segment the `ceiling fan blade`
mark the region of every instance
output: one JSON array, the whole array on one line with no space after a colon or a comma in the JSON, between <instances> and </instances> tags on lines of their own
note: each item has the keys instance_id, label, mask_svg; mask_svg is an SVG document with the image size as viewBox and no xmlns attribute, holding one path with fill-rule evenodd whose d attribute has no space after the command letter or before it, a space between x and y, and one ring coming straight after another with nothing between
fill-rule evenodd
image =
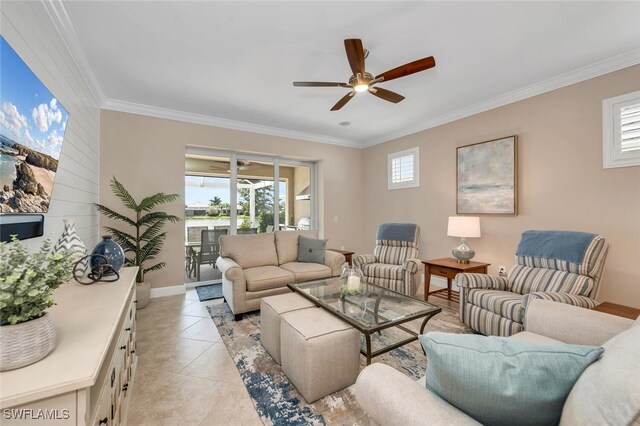
<instances>
[{"instance_id":1,"label":"ceiling fan blade","mask_svg":"<svg viewBox=\"0 0 640 426\"><path fill-rule=\"evenodd\" d=\"M349 92L349 93L342 97L331 109L331 111L335 111L340 109L348 102L353 98L354 94L354 92Z\"/></svg>"},{"instance_id":2,"label":"ceiling fan blade","mask_svg":"<svg viewBox=\"0 0 640 426\"><path fill-rule=\"evenodd\" d=\"M370 88L369 92L375 96L387 101L394 103L400 102L405 99L405 97L389 90L384 89L379 87Z\"/></svg>"},{"instance_id":3,"label":"ceiling fan blade","mask_svg":"<svg viewBox=\"0 0 640 426\"><path fill-rule=\"evenodd\" d=\"M349 84L344 83L334 82L307 82L295 81L294 83L293 81L293 86L300 87L345 87L350 88Z\"/></svg>"},{"instance_id":4,"label":"ceiling fan blade","mask_svg":"<svg viewBox=\"0 0 640 426\"><path fill-rule=\"evenodd\" d=\"M364 75L365 69L365 55L361 39L344 39L345 48L348 60L351 68L354 75L359 74Z\"/></svg>"},{"instance_id":5,"label":"ceiling fan blade","mask_svg":"<svg viewBox=\"0 0 640 426\"><path fill-rule=\"evenodd\" d=\"M382 81L389 81L398 78L410 75L430 68L435 67L435 60L433 56L431 56L426 58L420 59L403 65L387 71L375 77L377 79L382 78Z\"/></svg>"}]
</instances>

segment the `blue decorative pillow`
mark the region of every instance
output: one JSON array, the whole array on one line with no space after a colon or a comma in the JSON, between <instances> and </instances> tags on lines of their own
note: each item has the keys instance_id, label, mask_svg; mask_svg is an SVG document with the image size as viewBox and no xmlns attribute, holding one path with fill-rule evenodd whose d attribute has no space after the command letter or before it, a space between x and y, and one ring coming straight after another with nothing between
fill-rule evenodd
<instances>
[{"instance_id":1,"label":"blue decorative pillow","mask_svg":"<svg viewBox=\"0 0 640 426\"><path fill-rule=\"evenodd\" d=\"M419 337L428 358L426 381L428 389L449 403L485 425L557 425L560 420L564 403L574 384L586 368L600 357L604 350L598 347L563 344L537 344L506 338L431 332Z\"/></svg>"},{"instance_id":2,"label":"blue decorative pillow","mask_svg":"<svg viewBox=\"0 0 640 426\"><path fill-rule=\"evenodd\" d=\"M313 239L301 236L299 236L298 247L298 262L325 264L325 249L327 240L319 239Z\"/></svg>"}]
</instances>

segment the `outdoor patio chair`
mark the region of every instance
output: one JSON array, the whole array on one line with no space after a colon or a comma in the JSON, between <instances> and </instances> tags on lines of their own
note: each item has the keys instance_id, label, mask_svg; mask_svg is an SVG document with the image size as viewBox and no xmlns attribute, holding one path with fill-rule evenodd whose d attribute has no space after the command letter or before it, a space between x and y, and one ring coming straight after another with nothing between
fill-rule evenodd
<instances>
[{"instance_id":1,"label":"outdoor patio chair","mask_svg":"<svg viewBox=\"0 0 640 426\"><path fill-rule=\"evenodd\" d=\"M203 241L201 239L201 234L203 230L207 230L209 228L206 226L194 226L190 227L187 227L187 242L192 243L199 242Z\"/></svg>"},{"instance_id":2,"label":"outdoor patio chair","mask_svg":"<svg viewBox=\"0 0 640 426\"><path fill-rule=\"evenodd\" d=\"M238 229L237 232L238 235L255 234L257 234L258 228L245 228L243 229Z\"/></svg>"},{"instance_id":3,"label":"outdoor patio chair","mask_svg":"<svg viewBox=\"0 0 640 426\"><path fill-rule=\"evenodd\" d=\"M210 230L202 230L201 235L201 246L197 258L197 280L200 281L200 272L202 264L208 264L214 266L220 252L220 247L219 240L220 236L228 234L228 229L216 229Z\"/></svg>"}]
</instances>

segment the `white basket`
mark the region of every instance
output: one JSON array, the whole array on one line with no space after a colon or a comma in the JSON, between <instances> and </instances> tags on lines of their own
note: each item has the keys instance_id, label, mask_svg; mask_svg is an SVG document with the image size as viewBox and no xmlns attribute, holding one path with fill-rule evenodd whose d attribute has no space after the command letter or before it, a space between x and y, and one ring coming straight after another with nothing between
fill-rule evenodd
<instances>
[{"instance_id":1,"label":"white basket","mask_svg":"<svg viewBox=\"0 0 640 426\"><path fill-rule=\"evenodd\" d=\"M8 325L0 326L0 371L4 371L16 369L36 362L44 358L55 348L56 336L54 325L51 316L46 312L42 317L22 323L14 325Z\"/></svg>"}]
</instances>

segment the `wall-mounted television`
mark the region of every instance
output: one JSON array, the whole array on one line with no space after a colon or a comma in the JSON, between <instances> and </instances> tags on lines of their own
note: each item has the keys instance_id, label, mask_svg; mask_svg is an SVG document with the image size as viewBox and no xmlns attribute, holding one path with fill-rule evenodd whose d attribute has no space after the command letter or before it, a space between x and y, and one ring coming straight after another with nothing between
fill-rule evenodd
<instances>
[{"instance_id":1,"label":"wall-mounted television","mask_svg":"<svg viewBox=\"0 0 640 426\"><path fill-rule=\"evenodd\" d=\"M30 69L2 36L0 38L0 213L44 213L48 212L69 113L66 110Z\"/></svg>"}]
</instances>

